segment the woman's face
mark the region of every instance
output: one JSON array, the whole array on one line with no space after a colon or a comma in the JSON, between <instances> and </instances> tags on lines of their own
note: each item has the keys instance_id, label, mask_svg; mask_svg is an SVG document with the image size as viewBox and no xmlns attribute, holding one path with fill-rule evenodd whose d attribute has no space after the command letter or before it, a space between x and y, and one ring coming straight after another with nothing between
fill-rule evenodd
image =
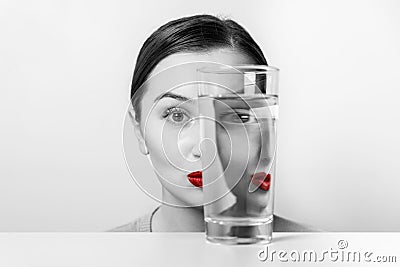
<instances>
[{"instance_id":1,"label":"woman's face","mask_svg":"<svg viewBox=\"0 0 400 267\"><path fill-rule=\"evenodd\" d=\"M141 109L140 128L155 172L163 187L163 201L170 204L181 206L201 206L203 202L203 193L196 176L197 172L202 170L199 133L198 106L195 100L197 98L198 86L194 81L198 80L197 68L206 62L212 62L229 65L254 64L253 60L242 53L228 49L218 49L208 53L180 53L169 56L160 62L155 68L144 86L144 93L141 103Z\"/></svg>"}]
</instances>

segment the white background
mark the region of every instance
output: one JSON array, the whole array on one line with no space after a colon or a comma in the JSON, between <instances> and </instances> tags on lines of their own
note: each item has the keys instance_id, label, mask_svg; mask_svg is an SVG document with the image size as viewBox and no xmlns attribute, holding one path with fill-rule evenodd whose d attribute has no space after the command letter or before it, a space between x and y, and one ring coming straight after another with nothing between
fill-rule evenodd
<instances>
[{"instance_id":1,"label":"white background","mask_svg":"<svg viewBox=\"0 0 400 267\"><path fill-rule=\"evenodd\" d=\"M201 13L221 14L236 20L244 26L261 46L270 64L281 68L278 174L275 209L277 214L327 230L338 231L400 231L399 195L400 181L400 165L397 161L400 144L400 108L397 101L400 96L400 2L395 0L355 1L323 1L315 0L293 1L227 1L204 0L200 1L96 1L92 0L58 1L0 0L0 231L103 231L129 221L151 210L157 204L141 191L130 176L125 164L122 149L122 128L129 97L130 80L137 54L144 40L159 26L174 18ZM138 164L136 171L151 179L156 179L148 166Z\"/></svg>"}]
</instances>

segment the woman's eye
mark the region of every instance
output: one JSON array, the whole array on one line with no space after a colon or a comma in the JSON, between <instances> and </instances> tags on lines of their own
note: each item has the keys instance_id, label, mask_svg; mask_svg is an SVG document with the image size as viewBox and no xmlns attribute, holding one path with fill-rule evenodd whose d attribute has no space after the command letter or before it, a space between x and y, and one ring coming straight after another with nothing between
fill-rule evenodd
<instances>
[{"instance_id":1,"label":"woman's eye","mask_svg":"<svg viewBox=\"0 0 400 267\"><path fill-rule=\"evenodd\" d=\"M257 121L255 116L250 111L244 112L240 111L236 111L228 114L224 114L221 116L221 120L224 122L231 123L256 123Z\"/></svg>"},{"instance_id":2,"label":"woman's eye","mask_svg":"<svg viewBox=\"0 0 400 267\"><path fill-rule=\"evenodd\" d=\"M180 112L175 112L173 113L172 114L172 118L171 116L172 120L174 120L176 122L181 122L184 118L184 114Z\"/></svg>"},{"instance_id":3,"label":"woman's eye","mask_svg":"<svg viewBox=\"0 0 400 267\"><path fill-rule=\"evenodd\" d=\"M189 117L188 116L183 110L175 107L173 108L167 109L163 116L163 117L168 119L169 120L173 123L183 123L187 121Z\"/></svg>"}]
</instances>

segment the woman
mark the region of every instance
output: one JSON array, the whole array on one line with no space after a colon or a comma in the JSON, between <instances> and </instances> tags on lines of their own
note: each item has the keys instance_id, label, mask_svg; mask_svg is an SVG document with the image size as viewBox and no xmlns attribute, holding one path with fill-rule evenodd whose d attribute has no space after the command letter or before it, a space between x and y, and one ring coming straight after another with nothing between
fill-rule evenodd
<instances>
[{"instance_id":1,"label":"woman","mask_svg":"<svg viewBox=\"0 0 400 267\"><path fill-rule=\"evenodd\" d=\"M251 64L268 65L260 48L245 29L235 22L228 19L222 19L209 15L196 15L171 21L157 29L145 42L139 53L134 71L131 92L132 108L129 112L139 143L140 151L145 155L150 156L152 165L157 176L162 186L162 204L150 213L132 222L113 229L112 231L134 231L155 232L178 231L190 232L204 231L203 196L201 189L201 165L199 159L201 155L199 146L194 139L198 134L198 124L192 123L189 118L190 114L198 112L195 105L190 105L190 99L196 98L197 92L190 82L196 80L196 70L202 62L216 62L220 64L231 65ZM285 219L274 216L274 231L308 231L305 227Z\"/></svg>"}]
</instances>

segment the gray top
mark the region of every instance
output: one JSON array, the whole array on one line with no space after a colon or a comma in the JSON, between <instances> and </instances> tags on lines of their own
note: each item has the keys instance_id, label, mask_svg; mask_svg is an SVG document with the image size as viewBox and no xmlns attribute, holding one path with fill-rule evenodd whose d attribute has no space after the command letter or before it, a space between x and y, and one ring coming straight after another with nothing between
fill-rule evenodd
<instances>
[{"instance_id":1,"label":"gray top","mask_svg":"<svg viewBox=\"0 0 400 267\"><path fill-rule=\"evenodd\" d=\"M152 220L153 216L160 207L160 205L151 212L131 222L109 230L109 231L114 232L152 232ZM310 232L319 231L309 227L281 217L274 215L273 228L273 232Z\"/></svg>"},{"instance_id":2,"label":"gray top","mask_svg":"<svg viewBox=\"0 0 400 267\"><path fill-rule=\"evenodd\" d=\"M152 232L152 219L155 212L161 207L159 206L152 211L152 212L145 215L131 222L115 228L110 230L112 232Z\"/></svg>"}]
</instances>

